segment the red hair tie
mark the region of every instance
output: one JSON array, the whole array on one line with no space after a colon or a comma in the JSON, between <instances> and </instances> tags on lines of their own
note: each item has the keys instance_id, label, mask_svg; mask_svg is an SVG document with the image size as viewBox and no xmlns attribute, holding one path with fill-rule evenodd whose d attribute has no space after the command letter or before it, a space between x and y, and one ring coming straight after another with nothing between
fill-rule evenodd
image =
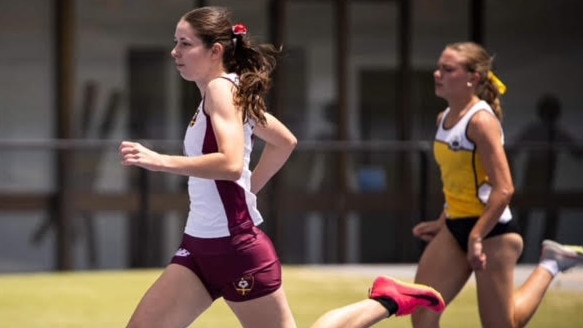
<instances>
[{"instance_id":1,"label":"red hair tie","mask_svg":"<svg viewBox=\"0 0 583 328\"><path fill-rule=\"evenodd\" d=\"M246 26L243 24L240 23L233 26L232 27L232 31L235 36L242 36L246 35L248 30Z\"/></svg>"}]
</instances>

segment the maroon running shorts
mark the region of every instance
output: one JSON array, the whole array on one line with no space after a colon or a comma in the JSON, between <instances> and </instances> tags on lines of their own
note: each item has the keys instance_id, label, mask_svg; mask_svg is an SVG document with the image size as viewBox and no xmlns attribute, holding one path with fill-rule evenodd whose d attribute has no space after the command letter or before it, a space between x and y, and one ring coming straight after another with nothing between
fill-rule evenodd
<instances>
[{"instance_id":1,"label":"maroon running shorts","mask_svg":"<svg viewBox=\"0 0 583 328\"><path fill-rule=\"evenodd\" d=\"M270 238L257 227L252 227L233 236L217 238L199 238L184 234L181 245L173 257L171 263L179 264L188 268L196 274L205 286L213 300L222 297L227 300L237 302L250 300L270 294L281 287L281 264Z\"/></svg>"}]
</instances>

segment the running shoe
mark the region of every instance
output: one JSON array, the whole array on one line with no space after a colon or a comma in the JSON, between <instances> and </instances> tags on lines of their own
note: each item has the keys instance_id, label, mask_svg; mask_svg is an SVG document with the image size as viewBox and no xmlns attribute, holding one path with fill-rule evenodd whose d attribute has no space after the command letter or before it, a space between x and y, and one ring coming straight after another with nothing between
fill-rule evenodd
<instances>
[{"instance_id":1,"label":"running shoe","mask_svg":"<svg viewBox=\"0 0 583 328\"><path fill-rule=\"evenodd\" d=\"M554 241L550 240L544 240L542 244L542 249L541 260L552 259L556 260L558 264L559 271L564 272L578 265L583 264L583 247L579 246L571 245L563 245Z\"/></svg>"},{"instance_id":2,"label":"running shoe","mask_svg":"<svg viewBox=\"0 0 583 328\"><path fill-rule=\"evenodd\" d=\"M398 309L396 313L397 316L403 316L413 313L418 306L423 306L437 312L442 312L445 308L445 303L440 293L434 289L426 285L409 283L403 282L387 276L378 276L375 280L372 287L369 290L369 298L374 299L391 299L396 302Z\"/></svg>"}]
</instances>

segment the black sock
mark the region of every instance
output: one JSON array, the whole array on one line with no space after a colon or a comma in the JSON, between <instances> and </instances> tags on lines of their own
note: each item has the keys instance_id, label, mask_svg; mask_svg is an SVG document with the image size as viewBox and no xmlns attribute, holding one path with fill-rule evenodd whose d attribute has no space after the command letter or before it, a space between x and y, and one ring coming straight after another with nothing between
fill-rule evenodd
<instances>
[{"instance_id":1,"label":"black sock","mask_svg":"<svg viewBox=\"0 0 583 328\"><path fill-rule=\"evenodd\" d=\"M392 315L396 314L398 310L398 305L393 299L389 298L374 298L374 300L378 301L382 306L386 308L389 313L389 317Z\"/></svg>"}]
</instances>

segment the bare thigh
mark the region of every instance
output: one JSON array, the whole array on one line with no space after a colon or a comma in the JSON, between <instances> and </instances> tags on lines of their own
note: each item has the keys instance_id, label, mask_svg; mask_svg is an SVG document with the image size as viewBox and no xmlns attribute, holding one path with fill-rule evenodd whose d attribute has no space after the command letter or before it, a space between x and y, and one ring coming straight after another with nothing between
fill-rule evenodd
<instances>
[{"instance_id":1,"label":"bare thigh","mask_svg":"<svg viewBox=\"0 0 583 328\"><path fill-rule=\"evenodd\" d=\"M233 311L244 328L295 328L296 324L291 311L283 288L281 286L278 290L268 295L248 301L240 302L225 301Z\"/></svg>"},{"instance_id":2,"label":"bare thigh","mask_svg":"<svg viewBox=\"0 0 583 328\"><path fill-rule=\"evenodd\" d=\"M212 304L212 300L199 278L189 269L180 265L174 264L170 264L144 295L131 318L128 327L135 328L154 327L181 328L186 327L191 323Z\"/></svg>"},{"instance_id":3,"label":"bare thigh","mask_svg":"<svg viewBox=\"0 0 583 328\"><path fill-rule=\"evenodd\" d=\"M498 328L513 327L514 309L514 274L517 261L522 251L523 245L522 238L517 233L508 233L485 239L483 242L484 250L486 257L486 270L475 271L478 294L479 311L483 327L494 327Z\"/></svg>"},{"instance_id":4,"label":"bare thigh","mask_svg":"<svg viewBox=\"0 0 583 328\"><path fill-rule=\"evenodd\" d=\"M462 251L454 238L445 226L440 231L426 247L419 262L415 279L415 283L421 283L432 287L441 293L447 305L454 299L464 286L471 275L472 271L467 260L466 254ZM412 318L414 327L439 327L440 314L424 309L419 309L413 314Z\"/></svg>"}]
</instances>

